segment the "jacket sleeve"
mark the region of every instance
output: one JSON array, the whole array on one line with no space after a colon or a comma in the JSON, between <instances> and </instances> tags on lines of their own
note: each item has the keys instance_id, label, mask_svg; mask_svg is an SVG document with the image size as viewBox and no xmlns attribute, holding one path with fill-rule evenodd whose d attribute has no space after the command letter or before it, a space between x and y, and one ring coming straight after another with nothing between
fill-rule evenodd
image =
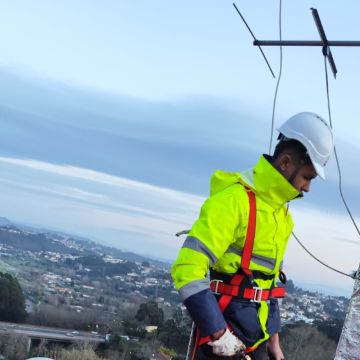
<instances>
[{"instance_id":1,"label":"jacket sleeve","mask_svg":"<svg viewBox=\"0 0 360 360\"><path fill-rule=\"evenodd\" d=\"M199 218L194 224L191 231L185 241L172 268L172 275L175 285L179 292L193 320L203 336L207 336L212 334L217 331L226 327L226 323L215 298L209 288L209 281L206 277L209 267L213 266L235 240L235 234L240 221L239 202L233 194L224 191L211 196L202 206Z\"/></svg>"}]
</instances>

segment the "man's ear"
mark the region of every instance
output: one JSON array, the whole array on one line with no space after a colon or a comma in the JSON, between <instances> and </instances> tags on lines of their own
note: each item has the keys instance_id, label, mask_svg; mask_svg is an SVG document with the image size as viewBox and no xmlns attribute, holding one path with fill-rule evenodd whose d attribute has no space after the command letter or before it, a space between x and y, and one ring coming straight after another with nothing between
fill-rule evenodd
<instances>
[{"instance_id":1,"label":"man's ear","mask_svg":"<svg viewBox=\"0 0 360 360\"><path fill-rule=\"evenodd\" d=\"M292 158L290 154L284 154L280 156L279 161L279 170L280 168L281 172L286 172L284 171L288 170L289 166L292 165Z\"/></svg>"}]
</instances>

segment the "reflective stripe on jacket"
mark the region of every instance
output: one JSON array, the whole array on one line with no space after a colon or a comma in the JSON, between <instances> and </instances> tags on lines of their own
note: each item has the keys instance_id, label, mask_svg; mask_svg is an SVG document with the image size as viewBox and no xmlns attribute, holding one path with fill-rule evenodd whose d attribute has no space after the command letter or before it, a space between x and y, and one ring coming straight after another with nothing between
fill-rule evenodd
<instances>
[{"instance_id":1,"label":"reflective stripe on jacket","mask_svg":"<svg viewBox=\"0 0 360 360\"><path fill-rule=\"evenodd\" d=\"M252 170L241 173L227 173L218 171L212 176L210 196L202 206L199 218L194 224L172 268L172 275L174 282L200 331L204 337L224 327L223 317L216 313L213 317L218 324L212 323L212 319L206 317L206 313L213 313L218 311L212 308L214 304L209 298L209 280L205 277L210 266L218 272L233 274L239 269L247 229L249 212L249 205L246 188L250 188L256 194L256 228L254 246L249 269L260 271L266 274L278 274L286 247L287 242L293 227L293 221L285 206L287 202L299 196L297 190L262 156L256 165ZM270 288L271 280L257 280L259 287ZM262 309L263 317L267 315L266 309ZM196 313L190 309L195 306ZM197 304L203 300L203 305Z\"/></svg>"}]
</instances>

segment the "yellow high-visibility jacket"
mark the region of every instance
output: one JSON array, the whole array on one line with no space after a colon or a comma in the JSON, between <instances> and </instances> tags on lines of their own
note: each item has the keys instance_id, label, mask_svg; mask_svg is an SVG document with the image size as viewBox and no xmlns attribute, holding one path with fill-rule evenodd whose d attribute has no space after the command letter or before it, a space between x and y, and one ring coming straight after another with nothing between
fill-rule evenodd
<instances>
[{"instance_id":1,"label":"yellow high-visibility jacket","mask_svg":"<svg viewBox=\"0 0 360 360\"><path fill-rule=\"evenodd\" d=\"M256 229L253 250L250 265L250 270L256 270L268 275L277 276L280 270L287 243L293 227L292 218L285 203L299 196L298 192L271 164L263 155L253 169L240 173L227 173L220 171L216 171L211 180L210 196L202 206L199 218L194 224L172 267L172 276L176 287L202 335L207 336L225 327L225 322L214 297L209 288L209 280L206 276L210 267L218 272L229 274L237 273L241 262L241 256L247 231L249 212L249 201L246 188L251 189L256 195ZM258 314L263 335L262 341L269 337L266 331L266 323L268 316L268 306L264 300L259 307ZM260 287L269 289L272 284L273 280L265 280L259 279L255 283Z\"/></svg>"}]
</instances>

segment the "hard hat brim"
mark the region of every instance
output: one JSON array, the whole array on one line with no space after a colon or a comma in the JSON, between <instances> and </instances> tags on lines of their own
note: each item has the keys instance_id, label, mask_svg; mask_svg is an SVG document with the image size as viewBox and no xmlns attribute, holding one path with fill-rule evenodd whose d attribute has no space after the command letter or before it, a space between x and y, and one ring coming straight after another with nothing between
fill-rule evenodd
<instances>
[{"instance_id":1,"label":"hard hat brim","mask_svg":"<svg viewBox=\"0 0 360 360\"><path fill-rule=\"evenodd\" d=\"M324 172L324 167L323 167L320 165L314 162L312 162L313 165L317 174L322 180L326 180L325 171Z\"/></svg>"}]
</instances>

